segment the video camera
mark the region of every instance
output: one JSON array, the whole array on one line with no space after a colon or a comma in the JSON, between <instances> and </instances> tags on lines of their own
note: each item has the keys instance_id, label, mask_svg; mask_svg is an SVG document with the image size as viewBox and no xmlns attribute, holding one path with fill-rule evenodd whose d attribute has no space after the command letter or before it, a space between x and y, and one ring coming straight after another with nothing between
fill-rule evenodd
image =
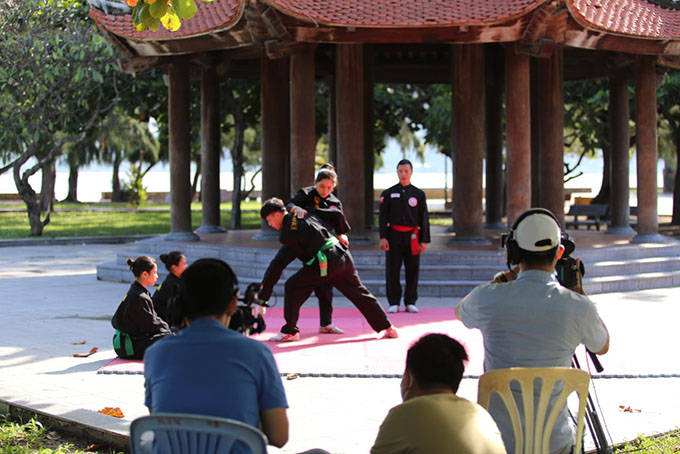
<instances>
[{"instance_id":1,"label":"video camera","mask_svg":"<svg viewBox=\"0 0 680 454\"><path fill-rule=\"evenodd\" d=\"M268 305L266 301L256 298L257 293L260 288L260 283L251 283L248 286L243 297L238 300L244 303L239 305L236 311L233 315L230 322L229 328L245 335L253 335L262 332L267 328L263 316Z\"/></svg>"},{"instance_id":2,"label":"video camera","mask_svg":"<svg viewBox=\"0 0 680 454\"><path fill-rule=\"evenodd\" d=\"M559 283L566 288L572 288L578 284L579 280L579 273L581 277L585 276L585 265L581 261L570 256L575 249L575 243L569 237L568 233L562 232L561 244L564 246L565 250L562 257L557 262L555 268L555 275ZM511 234L501 234L501 247L506 249L508 254L508 265L509 269L511 264L519 263L519 250L517 244L507 244Z\"/></svg>"}]
</instances>

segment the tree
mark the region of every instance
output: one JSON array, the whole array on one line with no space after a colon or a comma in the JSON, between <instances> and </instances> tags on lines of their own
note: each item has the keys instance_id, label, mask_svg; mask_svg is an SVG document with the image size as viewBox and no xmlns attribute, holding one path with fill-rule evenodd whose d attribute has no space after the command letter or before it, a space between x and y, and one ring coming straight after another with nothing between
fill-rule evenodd
<instances>
[{"instance_id":1,"label":"tree","mask_svg":"<svg viewBox=\"0 0 680 454\"><path fill-rule=\"evenodd\" d=\"M260 144L258 139L260 135L257 130L260 120L259 84L251 80L244 80L228 79L222 91L226 102L226 107L222 129L226 140L231 142L230 152L233 168L232 207L230 229L237 229L241 227L241 213L240 204L243 199L241 188L244 182L246 166L252 166L257 163L256 155L260 154Z\"/></svg>"},{"instance_id":2,"label":"tree","mask_svg":"<svg viewBox=\"0 0 680 454\"><path fill-rule=\"evenodd\" d=\"M565 146L569 151L578 155L577 165L570 166L565 163L565 182L582 175L582 173L574 174L584 157L598 155L598 150L602 150L603 160L603 174L601 188L592 203L609 204L611 187L610 182L610 165L611 143L609 135L609 114L608 110L609 86L607 80L583 80L566 82L564 92L565 110L564 114L565 122Z\"/></svg>"},{"instance_id":3,"label":"tree","mask_svg":"<svg viewBox=\"0 0 680 454\"><path fill-rule=\"evenodd\" d=\"M87 6L74 0L8 0L0 3L0 119L3 129L0 141L1 173L12 169L17 191L26 204L32 236L39 236L49 222L51 210L42 218L38 196L27 180L37 172L52 165L67 143L83 140L88 132L111 107L115 98L118 73L113 49L87 19Z\"/></svg>"}]
</instances>

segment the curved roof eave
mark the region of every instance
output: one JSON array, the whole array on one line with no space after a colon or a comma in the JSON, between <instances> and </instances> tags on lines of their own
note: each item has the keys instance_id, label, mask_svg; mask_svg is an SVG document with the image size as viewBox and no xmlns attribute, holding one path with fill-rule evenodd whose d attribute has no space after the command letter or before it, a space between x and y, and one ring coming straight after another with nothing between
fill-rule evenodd
<instances>
[{"instance_id":1,"label":"curved roof eave","mask_svg":"<svg viewBox=\"0 0 680 454\"><path fill-rule=\"evenodd\" d=\"M516 19L530 12L549 0L486 0L482 2L475 0L459 0L455 1L437 0L401 0L396 2L392 0L333 0L333 2L320 2L313 0L259 0L265 4L270 5L282 14L310 24L340 27L377 28L443 27L460 26L490 25Z\"/></svg>"},{"instance_id":2,"label":"curved roof eave","mask_svg":"<svg viewBox=\"0 0 680 454\"><path fill-rule=\"evenodd\" d=\"M587 29L630 38L640 38L658 40L680 40L680 10L664 8L647 0L567 0L567 4L571 17L581 26Z\"/></svg>"},{"instance_id":3,"label":"curved roof eave","mask_svg":"<svg viewBox=\"0 0 680 454\"><path fill-rule=\"evenodd\" d=\"M139 33L132 24L131 14L119 15L112 15L93 7L90 8L89 16L104 30L122 38L138 41L159 41L178 40L197 37L222 32L232 28L239 23L243 15L246 1L240 0L215 0L211 2L197 1L197 12L194 18L183 21L180 29L172 33L162 27L156 32L148 30Z\"/></svg>"}]
</instances>

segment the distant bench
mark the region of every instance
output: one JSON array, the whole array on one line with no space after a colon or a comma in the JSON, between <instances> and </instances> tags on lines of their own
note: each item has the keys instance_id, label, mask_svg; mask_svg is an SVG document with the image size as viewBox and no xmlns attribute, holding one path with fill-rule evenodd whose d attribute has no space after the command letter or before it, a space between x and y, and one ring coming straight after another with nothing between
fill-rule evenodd
<instances>
[{"instance_id":1,"label":"distant bench","mask_svg":"<svg viewBox=\"0 0 680 454\"><path fill-rule=\"evenodd\" d=\"M589 231L591 226L593 226L599 231L601 226L601 219L606 217L608 213L608 205L604 204L576 204L571 206L566 216L572 216L573 220L566 221L566 227L578 229L581 226L586 226ZM578 219L582 216L585 219Z\"/></svg>"}]
</instances>

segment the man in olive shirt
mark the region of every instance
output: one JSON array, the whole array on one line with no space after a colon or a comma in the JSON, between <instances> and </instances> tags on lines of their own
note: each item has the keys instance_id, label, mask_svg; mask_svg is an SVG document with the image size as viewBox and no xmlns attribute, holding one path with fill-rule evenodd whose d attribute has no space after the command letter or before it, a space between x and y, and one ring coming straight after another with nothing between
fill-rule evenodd
<instances>
[{"instance_id":1,"label":"man in olive shirt","mask_svg":"<svg viewBox=\"0 0 680 454\"><path fill-rule=\"evenodd\" d=\"M401 384L403 403L391 409L381 426L370 454L449 454L453 452L461 454L501 454L506 452L499 430L488 412L479 405L458 397L456 393L464 372L464 363L468 358L463 346L455 340L443 334L428 334L421 338L408 350L404 375Z\"/></svg>"}]
</instances>

